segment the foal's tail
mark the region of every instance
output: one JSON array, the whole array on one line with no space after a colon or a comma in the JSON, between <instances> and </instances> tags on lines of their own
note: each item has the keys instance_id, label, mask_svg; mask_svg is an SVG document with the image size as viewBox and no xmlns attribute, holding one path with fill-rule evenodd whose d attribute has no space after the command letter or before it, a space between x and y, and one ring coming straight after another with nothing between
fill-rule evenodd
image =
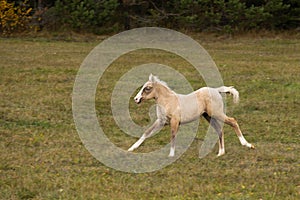
<instances>
[{"instance_id":1,"label":"foal's tail","mask_svg":"<svg viewBox=\"0 0 300 200\"><path fill-rule=\"evenodd\" d=\"M223 86L222 87L216 88L220 93L231 93L229 94L233 95L233 101L234 103L238 103L239 101L239 92L232 86L229 87Z\"/></svg>"}]
</instances>

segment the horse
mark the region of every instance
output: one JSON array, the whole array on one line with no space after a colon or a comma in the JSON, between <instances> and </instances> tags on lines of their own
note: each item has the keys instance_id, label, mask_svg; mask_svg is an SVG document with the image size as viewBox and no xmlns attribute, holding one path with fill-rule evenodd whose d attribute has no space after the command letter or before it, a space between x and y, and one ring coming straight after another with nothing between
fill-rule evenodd
<instances>
[{"instance_id":1,"label":"horse","mask_svg":"<svg viewBox=\"0 0 300 200\"><path fill-rule=\"evenodd\" d=\"M173 157L175 154L175 143L176 135L180 125L199 119L202 115L207 120L214 129L218 135L219 150L217 156L221 156L225 154L224 137L223 129L220 122L230 125L235 131L241 144L249 148L254 149L253 145L247 142L243 135L235 118L229 117L224 113L223 104L222 93L228 93L232 95L234 104L239 102L239 92L232 86L229 87L223 86L217 88L203 87L189 94L184 95L182 94L178 94L169 88L167 84L156 76L150 74L149 79L142 87L134 98L135 103L139 104L147 100L154 99L156 103L156 107L157 119L128 150L130 152L139 147L144 141L146 139L166 125L170 125L171 129L171 144L169 157Z\"/></svg>"}]
</instances>

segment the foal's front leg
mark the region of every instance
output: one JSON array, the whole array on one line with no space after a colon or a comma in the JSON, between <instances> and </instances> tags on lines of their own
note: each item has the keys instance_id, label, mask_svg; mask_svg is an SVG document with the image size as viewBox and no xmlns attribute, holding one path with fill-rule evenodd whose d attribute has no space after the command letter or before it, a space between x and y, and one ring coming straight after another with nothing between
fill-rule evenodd
<instances>
[{"instance_id":1,"label":"foal's front leg","mask_svg":"<svg viewBox=\"0 0 300 200\"><path fill-rule=\"evenodd\" d=\"M164 125L163 121L161 119L157 119L152 126L148 128L145 132L136 143L133 144L128 150L128 151L132 151L137 148L143 143L146 138L148 138L154 133L160 130Z\"/></svg>"},{"instance_id":2,"label":"foal's front leg","mask_svg":"<svg viewBox=\"0 0 300 200\"><path fill-rule=\"evenodd\" d=\"M178 120L174 118L173 117L170 121L171 129L171 146L170 150L169 157L173 157L175 154L175 142L176 136L179 126L179 120Z\"/></svg>"}]
</instances>

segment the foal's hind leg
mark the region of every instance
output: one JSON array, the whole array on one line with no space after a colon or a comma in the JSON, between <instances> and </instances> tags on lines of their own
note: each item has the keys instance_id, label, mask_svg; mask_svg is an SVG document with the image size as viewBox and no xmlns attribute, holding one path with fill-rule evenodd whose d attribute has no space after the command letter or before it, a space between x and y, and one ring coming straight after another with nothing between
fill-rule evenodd
<instances>
[{"instance_id":1,"label":"foal's hind leg","mask_svg":"<svg viewBox=\"0 0 300 200\"><path fill-rule=\"evenodd\" d=\"M242 133L236 120L233 118L226 116L224 118L224 122L229 125L233 127L239 139L241 144L244 146L246 146L253 149L256 148L253 145L247 142Z\"/></svg>"},{"instance_id":2,"label":"foal's hind leg","mask_svg":"<svg viewBox=\"0 0 300 200\"><path fill-rule=\"evenodd\" d=\"M220 124L219 125L219 121L214 118L210 117L207 113L204 113L203 116L210 124L215 130L217 132L219 139L218 141L219 145L219 149L218 156L221 156L225 154L224 137L224 133L222 128Z\"/></svg>"}]
</instances>

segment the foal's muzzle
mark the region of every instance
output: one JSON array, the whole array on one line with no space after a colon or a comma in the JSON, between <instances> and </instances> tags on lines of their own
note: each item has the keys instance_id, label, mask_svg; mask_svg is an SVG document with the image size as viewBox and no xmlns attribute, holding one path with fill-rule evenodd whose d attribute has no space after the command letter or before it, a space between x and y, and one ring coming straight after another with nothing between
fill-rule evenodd
<instances>
[{"instance_id":1,"label":"foal's muzzle","mask_svg":"<svg viewBox=\"0 0 300 200\"><path fill-rule=\"evenodd\" d=\"M134 99L135 103L140 104L142 101L142 97L135 97Z\"/></svg>"}]
</instances>

